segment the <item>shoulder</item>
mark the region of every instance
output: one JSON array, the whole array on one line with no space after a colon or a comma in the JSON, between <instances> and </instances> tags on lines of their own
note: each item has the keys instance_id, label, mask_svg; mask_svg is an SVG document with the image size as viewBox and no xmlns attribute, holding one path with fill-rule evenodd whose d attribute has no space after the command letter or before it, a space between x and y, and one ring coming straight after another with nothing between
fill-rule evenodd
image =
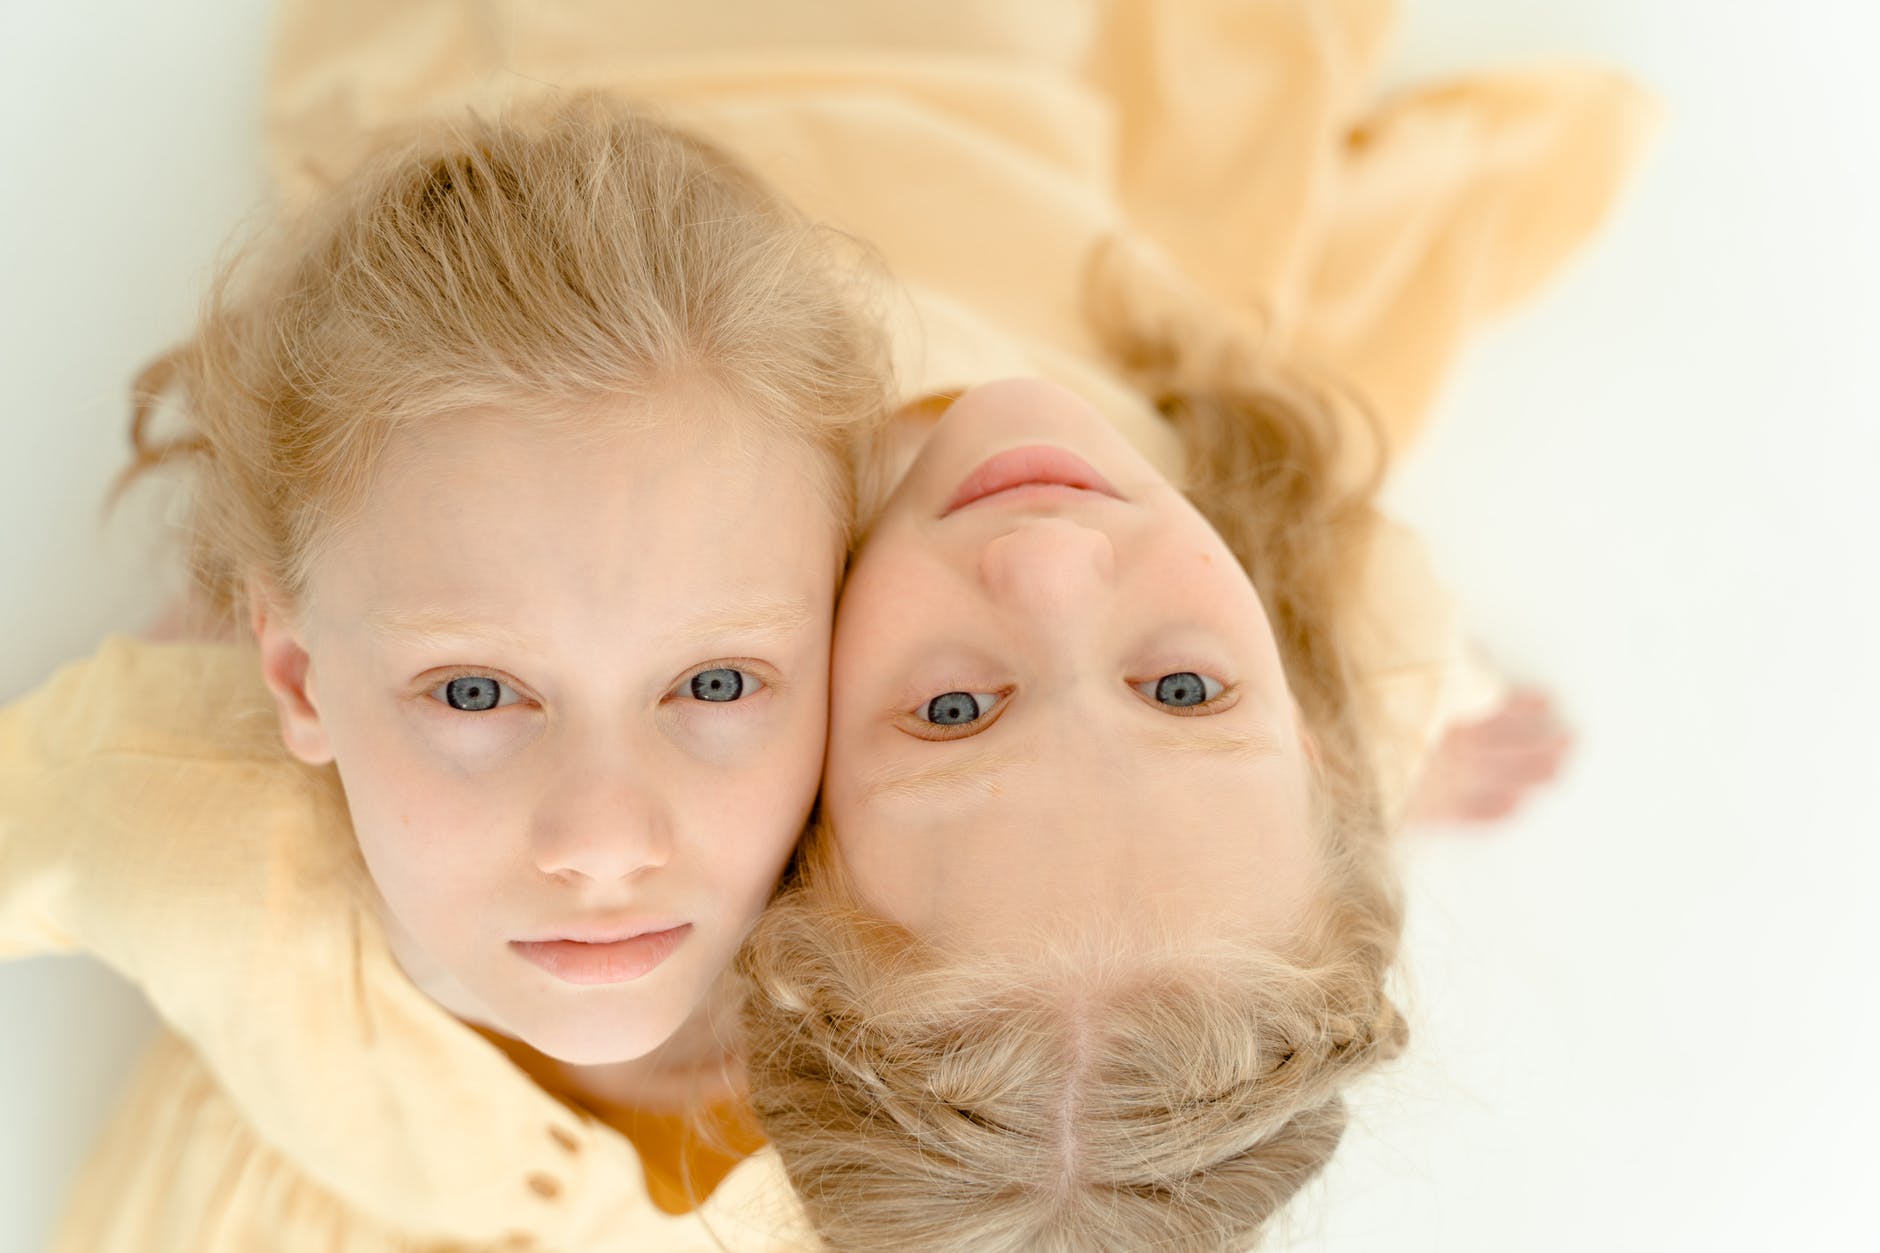
<instances>
[{"instance_id":1,"label":"shoulder","mask_svg":"<svg viewBox=\"0 0 1880 1253\"><path fill-rule=\"evenodd\" d=\"M222 644L159 644L113 637L90 658L63 667L33 692L0 710L0 912L28 919L33 933L89 950L158 996L159 970L181 971L219 954L227 965L230 935L272 935L305 946L341 897L358 897L362 873L336 773L303 765L285 751L253 648Z\"/></svg>"},{"instance_id":2,"label":"shoulder","mask_svg":"<svg viewBox=\"0 0 1880 1253\"><path fill-rule=\"evenodd\" d=\"M6 729L53 765L101 753L126 752L192 758L264 762L285 759L268 692L261 681L258 655L250 645L210 643L156 643L119 636L110 638L90 657L65 665L38 688L5 709Z\"/></svg>"}]
</instances>

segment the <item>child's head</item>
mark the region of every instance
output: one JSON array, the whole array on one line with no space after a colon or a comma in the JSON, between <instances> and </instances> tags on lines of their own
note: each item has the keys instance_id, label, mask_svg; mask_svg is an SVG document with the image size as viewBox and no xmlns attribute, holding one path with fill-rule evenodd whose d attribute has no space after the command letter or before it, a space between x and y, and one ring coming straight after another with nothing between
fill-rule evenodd
<instances>
[{"instance_id":1,"label":"child's head","mask_svg":"<svg viewBox=\"0 0 1880 1253\"><path fill-rule=\"evenodd\" d=\"M721 152L619 107L587 99L493 123L469 120L377 159L283 238L238 289L226 278L195 340L167 361L195 432L195 564L219 604L249 607L289 750L310 763L335 762L395 952L420 986L458 1015L491 1025L569 1063L601 1063L646 1055L700 1008L771 891L812 805L824 742L829 625L853 507L849 451L879 416L885 381L874 325L825 241ZM608 953L551 940L603 940L646 935Z\"/></svg>"},{"instance_id":2,"label":"child's head","mask_svg":"<svg viewBox=\"0 0 1880 1253\"><path fill-rule=\"evenodd\" d=\"M820 820L784 897L765 915L742 958L753 1101L820 1230L835 1249L920 1248L1213 1249L1247 1247L1266 1218L1325 1163L1343 1130L1343 1083L1402 1045L1403 1027L1382 988L1400 925L1361 728L1342 648L1340 595L1364 549L1374 477L1345 481L1331 412L1272 393L1162 401L1184 436L1194 480L1186 500L1077 396L1033 380L974 388L952 404L858 551L837 617L831 733Z\"/></svg>"},{"instance_id":3,"label":"child's head","mask_svg":"<svg viewBox=\"0 0 1880 1253\"><path fill-rule=\"evenodd\" d=\"M1258 594L1219 534L1112 426L1072 392L1041 380L1011 379L971 389L950 406L872 527L847 577L836 626L828 767L822 804L849 882L865 905L926 936L956 931L1020 942L1038 922L1090 905L1104 918L1166 904L1180 917L1285 937L1315 886L1319 866L1308 823L1311 745ZM985 492L1042 477L1086 484Z\"/></svg>"}]
</instances>

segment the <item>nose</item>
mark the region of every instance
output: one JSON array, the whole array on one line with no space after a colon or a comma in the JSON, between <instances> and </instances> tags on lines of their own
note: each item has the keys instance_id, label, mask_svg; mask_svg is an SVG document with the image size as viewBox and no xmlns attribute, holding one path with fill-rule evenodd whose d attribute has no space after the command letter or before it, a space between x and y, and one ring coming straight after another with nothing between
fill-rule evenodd
<instances>
[{"instance_id":1,"label":"nose","mask_svg":"<svg viewBox=\"0 0 1880 1253\"><path fill-rule=\"evenodd\" d=\"M626 762L590 762L559 775L542 799L536 813L533 852L540 870L556 878L588 878L602 884L624 880L666 864L672 856L673 836L670 811L654 774Z\"/></svg>"},{"instance_id":2,"label":"nose","mask_svg":"<svg viewBox=\"0 0 1880 1253\"><path fill-rule=\"evenodd\" d=\"M1018 526L986 543L980 554L980 575L992 598L1043 626L1092 621L1089 614L1114 590L1116 551L1106 533L1057 516L1025 518Z\"/></svg>"}]
</instances>

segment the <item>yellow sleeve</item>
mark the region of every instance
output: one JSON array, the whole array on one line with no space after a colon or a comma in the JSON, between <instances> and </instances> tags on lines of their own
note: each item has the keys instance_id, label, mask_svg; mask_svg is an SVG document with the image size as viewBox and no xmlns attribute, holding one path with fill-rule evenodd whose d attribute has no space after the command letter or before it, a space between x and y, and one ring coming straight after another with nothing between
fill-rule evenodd
<instances>
[{"instance_id":1,"label":"yellow sleeve","mask_svg":"<svg viewBox=\"0 0 1880 1253\"><path fill-rule=\"evenodd\" d=\"M1354 387L1379 414L1396 447L1413 438L1469 333L1540 286L1603 222L1655 127L1659 108L1648 92L1618 74L1578 65L1481 72L1377 100L1375 75L1395 7L1388 0L1113 0L1094 45L1087 74L1114 103L1117 193L1133 225L1159 244L1222 313L1284 355L1310 363Z\"/></svg>"},{"instance_id":2,"label":"yellow sleeve","mask_svg":"<svg viewBox=\"0 0 1880 1253\"><path fill-rule=\"evenodd\" d=\"M1656 127L1657 103L1642 88L1615 73L1584 67L1563 66L1475 76L1398 95L1369 113L1339 147L1335 187L1313 256L1298 292L1297 342L1302 352L1329 366L1371 400L1398 447L1412 441L1465 342L1479 326L1536 292L1603 223Z\"/></svg>"},{"instance_id":3,"label":"yellow sleeve","mask_svg":"<svg viewBox=\"0 0 1880 1253\"><path fill-rule=\"evenodd\" d=\"M63 667L35 691L0 710L0 957L86 950L140 984L159 977L164 929L212 915L227 871L253 806L237 802L282 754L252 652L229 646L152 644L113 638L94 657Z\"/></svg>"},{"instance_id":4,"label":"yellow sleeve","mask_svg":"<svg viewBox=\"0 0 1880 1253\"><path fill-rule=\"evenodd\" d=\"M1086 76L1113 106L1116 190L1132 226L1151 238L1222 307L1249 315L1270 331L1276 303L1295 288L1314 249L1333 174L1330 158L1361 111L1390 24L1390 0L1110 0L1091 46Z\"/></svg>"},{"instance_id":5,"label":"yellow sleeve","mask_svg":"<svg viewBox=\"0 0 1880 1253\"><path fill-rule=\"evenodd\" d=\"M84 662L63 668L35 692L0 710L0 958L76 950L83 945L73 933L69 879L80 856L69 819L71 778L64 761L73 723L83 719L71 711L84 686Z\"/></svg>"}]
</instances>

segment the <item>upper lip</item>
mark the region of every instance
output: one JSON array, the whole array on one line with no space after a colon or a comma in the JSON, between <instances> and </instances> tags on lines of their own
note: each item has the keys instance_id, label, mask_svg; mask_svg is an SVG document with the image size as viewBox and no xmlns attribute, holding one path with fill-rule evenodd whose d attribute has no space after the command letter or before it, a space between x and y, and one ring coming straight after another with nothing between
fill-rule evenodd
<instances>
[{"instance_id":1,"label":"upper lip","mask_svg":"<svg viewBox=\"0 0 1880 1253\"><path fill-rule=\"evenodd\" d=\"M1082 458L1066 449L1053 445L1027 445L1005 450L984 460L961 481L944 508L942 517L991 495L1019 487L1042 484L1057 485L1097 492L1121 499L1116 489Z\"/></svg>"},{"instance_id":2,"label":"upper lip","mask_svg":"<svg viewBox=\"0 0 1880 1253\"><path fill-rule=\"evenodd\" d=\"M612 943L645 935L671 930L687 924L662 920L658 921L602 922L580 922L563 925L551 933L533 936L517 942L531 943L571 941L594 944Z\"/></svg>"}]
</instances>

